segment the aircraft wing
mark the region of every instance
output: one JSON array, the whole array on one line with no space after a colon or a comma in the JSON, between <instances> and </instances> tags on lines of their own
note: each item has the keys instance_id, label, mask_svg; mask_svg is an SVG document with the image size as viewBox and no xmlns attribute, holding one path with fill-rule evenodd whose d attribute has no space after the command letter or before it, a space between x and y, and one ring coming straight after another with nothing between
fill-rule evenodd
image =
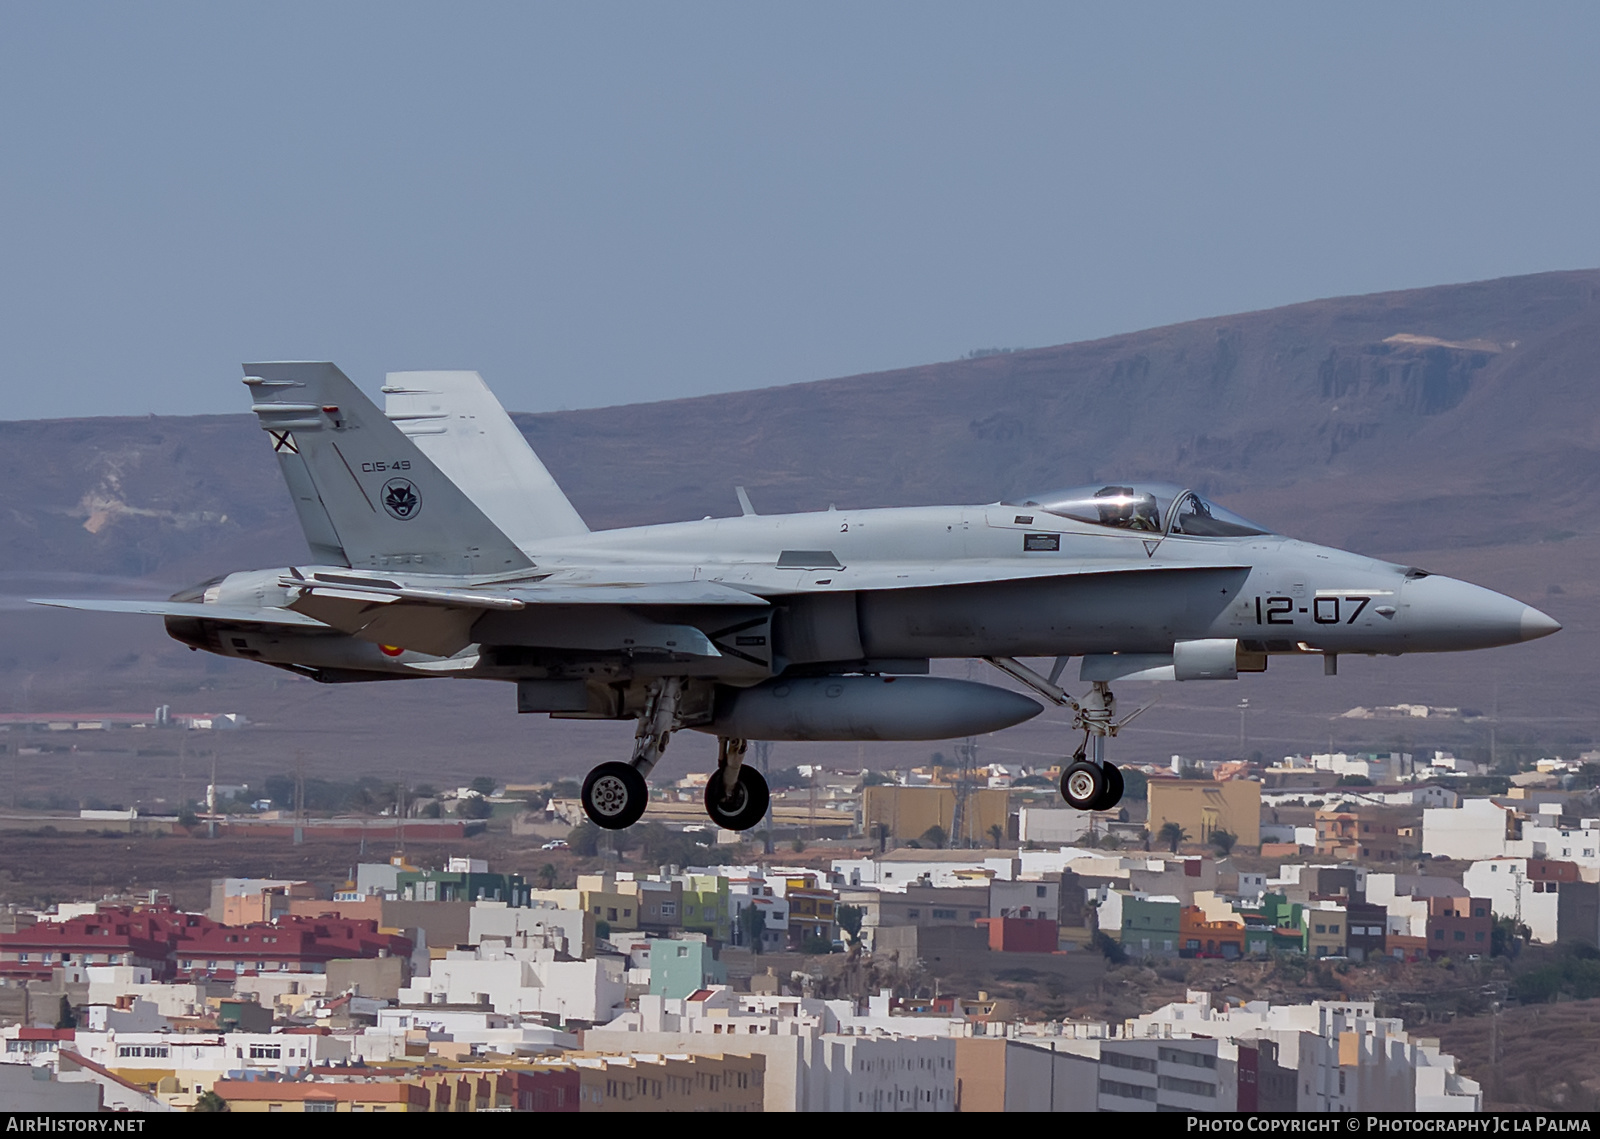
<instances>
[{"instance_id":1,"label":"aircraft wing","mask_svg":"<svg viewBox=\"0 0 1600 1139\"><path fill-rule=\"evenodd\" d=\"M31 604L78 610L127 613L171 617L189 617L223 621L327 629L326 624L312 617L284 609L269 607L261 608L193 602L149 600L67 599L29 599Z\"/></svg>"}]
</instances>

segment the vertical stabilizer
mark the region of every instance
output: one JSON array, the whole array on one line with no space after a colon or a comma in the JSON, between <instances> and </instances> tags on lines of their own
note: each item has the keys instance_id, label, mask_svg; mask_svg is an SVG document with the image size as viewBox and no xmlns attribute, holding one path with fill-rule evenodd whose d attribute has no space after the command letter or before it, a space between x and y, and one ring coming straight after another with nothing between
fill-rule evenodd
<instances>
[{"instance_id":1,"label":"vertical stabilizer","mask_svg":"<svg viewBox=\"0 0 1600 1139\"><path fill-rule=\"evenodd\" d=\"M412 371L387 374L385 414L510 538L524 550L536 548L538 541L589 533L588 528L478 373L469 371Z\"/></svg>"},{"instance_id":2,"label":"vertical stabilizer","mask_svg":"<svg viewBox=\"0 0 1600 1139\"><path fill-rule=\"evenodd\" d=\"M505 534L332 363L261 363L244 365L254 411L274 447L314 557L327 563L404 572L471 575L500 573L528 567L530 561Z\"/></svg>"}]
</instances>

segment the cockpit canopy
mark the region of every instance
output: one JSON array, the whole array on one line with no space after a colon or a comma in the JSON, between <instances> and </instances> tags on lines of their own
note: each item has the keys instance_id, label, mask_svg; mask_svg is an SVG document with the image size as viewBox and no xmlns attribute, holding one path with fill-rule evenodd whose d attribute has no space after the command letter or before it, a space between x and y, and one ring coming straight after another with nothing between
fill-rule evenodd
<instances>
[{"instance_id":1,"label":"cockpit canopy","mask_svg":"<svg viewBox=\"0 0 1600 1139\"><path fill-rule=\"evenodd\" d=\"M1272 532L1200 497L1192 491L1169 484L1112 484L1072 488L1010 501L1003 505L1033 508L1088 523L1139 532L1206 537L1236 537L1268 534Z\"/></svg>"}]
</instances>

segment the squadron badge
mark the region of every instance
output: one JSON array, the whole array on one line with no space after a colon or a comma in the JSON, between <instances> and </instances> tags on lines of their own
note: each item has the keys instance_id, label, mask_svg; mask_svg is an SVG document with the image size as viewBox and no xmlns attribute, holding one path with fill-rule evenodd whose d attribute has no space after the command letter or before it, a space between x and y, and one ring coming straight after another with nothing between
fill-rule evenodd
<instances>
[{"instance_id":1,"label":"squadron badge","mask_svg":"<svg viewBox=\"0 0 1600 1139\"><path fill-rule=\"evenodd\" d=\"M411 480L403 478L394 478L385 483L383 489L383 507L390 515L399 520L407 521L416 517L420 510L420 498Z\"/></svg>"}]
</instances>

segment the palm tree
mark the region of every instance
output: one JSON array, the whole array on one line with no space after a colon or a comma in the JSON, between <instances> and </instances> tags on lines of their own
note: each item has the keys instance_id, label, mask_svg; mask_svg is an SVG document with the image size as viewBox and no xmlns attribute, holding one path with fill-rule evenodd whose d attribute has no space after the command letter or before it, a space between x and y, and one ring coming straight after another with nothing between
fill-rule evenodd
<instances>
[{"instance_id":1,"label":"palm tree","mask_svg":"<svg viewBox=\"0 0 1600 1139\"><path fill-rule=\"evenodd\" d=\"M992 840L995 849L999 849L1005 834L1004 829L1000 824L996 823L991 825L988 829L988 833Z\"/></svg>"},{"instance_id":2,"label":"palm tree","mask_svg":"<svg viewBox=\"0 0 1600 1139\"><path fill-rule=\"evenodd\" d=\"M201 1094L196 1103L190 1110L191 1112L204 1113L229 1112L230 1108L227 1102L214 1091L209 1090Z\"/></svg>"},{"instance_id":3,"label":"palm tree","mask_svg":"<svg viewBox=\"0 0 1600 1139\"><path fill-rule=\"evenodd\" d=\"M1157 835L1158 841L1168 844L1172 853L1176 854L1180 845L1184 842L1189 840L1190 836L1178 822L1169 821L1163 824Z\"/></svg>"}]
</instances>

